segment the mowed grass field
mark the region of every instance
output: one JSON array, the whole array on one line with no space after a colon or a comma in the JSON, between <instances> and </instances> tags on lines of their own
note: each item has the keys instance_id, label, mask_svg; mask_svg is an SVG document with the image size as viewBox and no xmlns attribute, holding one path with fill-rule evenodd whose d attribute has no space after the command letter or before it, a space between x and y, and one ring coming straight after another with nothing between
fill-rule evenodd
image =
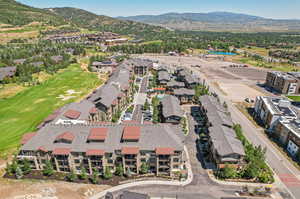
<instances>
[{"instance_id":1,"label":"mowed grass field","mask_svg":"<svg viewBox=\"0 0 300 199\"><path fill-rule=\"evenodd\" d=\"M0 157L6 157L7 152L11 152L19 146L20 139L24 133L35 131L37 126L51 113L58 108L73 101L79 100L101 84L101 83L96 74L85 72L84 73L78 64L71 64L68 68L61 71L41 84L25 90L10 98L0 100ZM67 90L73 90L81 93L73 94L74 98L64 101L57 97L60 95L66 95Z\"/></svg>"}]
</instances>

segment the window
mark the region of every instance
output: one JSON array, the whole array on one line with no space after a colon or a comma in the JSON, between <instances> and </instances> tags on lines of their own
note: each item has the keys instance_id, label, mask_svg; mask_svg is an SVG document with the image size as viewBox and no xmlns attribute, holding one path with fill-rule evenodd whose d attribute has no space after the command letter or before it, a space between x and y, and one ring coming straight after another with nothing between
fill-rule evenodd
<instances>
[{"instance_id":1,"label":"window","mask_svg":"<svg viewBox=\"0 0 300 199\"><path fill-rule=\"evenodd\" d=\"M113 164L113 160L112 159L108 159L108 163L111 164Z\"/></svg>"},{"instance_id":2,"label":"window","mask_svg":"<svg viewBox=\"0 0 300 199\"><path fill-rule=\"evenodd\" d=\"M179 162L179 158L174 158L173 161L175 162Z\"/></svg>"},{"instance_id":3,"label":"window","mask_svg":"<svg viewBox=\"0 0 300 199\"><path fill-rule=\"evenodd\" d=\"M143 158L142 157L141 162L146 162L146 160L147 159Z\"/></svg>"},{"instance_id":4,"label":"window","mask_svg":"<svg viewBox=\"0 0 300 199\"><path fill-rule=\"evenodd\" d=\"M174 165L173 167L174 169L178 169L180 167L178 165Z\"/></svg>"},{"instance_id":5,"label":"window","mask_svg":"<svg viewBox=\"0 0 300 199\"><path fill-rule=\"evenodd\" d=\"M78 159L76 159L74 160L75 164L79 164L80 162L80 160Z\"/></svg>"}]
</instances>

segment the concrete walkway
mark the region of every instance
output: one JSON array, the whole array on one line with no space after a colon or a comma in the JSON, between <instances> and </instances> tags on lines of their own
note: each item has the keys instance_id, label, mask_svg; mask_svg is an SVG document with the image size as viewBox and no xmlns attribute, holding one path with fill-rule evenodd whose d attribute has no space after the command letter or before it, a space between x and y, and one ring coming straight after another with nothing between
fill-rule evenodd
<instances>
[{"instance_id":1,"label":"concrete walkway","mask_svg":"<svg viewBox=\"0 0 300 199\"><path fill-rule=\"evenodd\" d=\"M127 189L132 187L148 185L161 185L180 186L185 186L189 184L193 181L193 175L191 166L190 162L190 158L186 146L184 146L184 150L186 154L187 158L187 164L186 164L188 172L188 176L186 180L181 182L182 181L158 181L160 180L154 181L142 181L124 184L116 186L101 192L89 198L90 199L99 199L105 196L107 192L114 192L119 191L123 189Z\"/></svg>"}]
</instances>

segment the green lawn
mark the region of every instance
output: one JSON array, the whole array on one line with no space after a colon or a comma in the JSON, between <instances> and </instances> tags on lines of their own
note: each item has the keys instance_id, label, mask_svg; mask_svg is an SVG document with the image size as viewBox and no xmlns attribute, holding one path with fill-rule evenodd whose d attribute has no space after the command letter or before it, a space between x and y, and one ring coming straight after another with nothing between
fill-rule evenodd
<instances>
[{"instance_id":1,"label":"green lawn","mask_svg":"<svg viewBox=\"0 0 300 199\"><path fill-rule=\"evenodd\" d=\"M0 101L0 155L5 156L7 151L13 150L19 146L19 142L23 134L28 132L35 131L35 128L50 114L56 109L67 103L80 99L101 83L96 74L84 72L81 69L78 64L73 64L63 71L56 74L42 84L25 90L10 98L1 100ZM71 89L80 93L73 95L77 97L64 101L61 99L57 98L60 94L64 95L66 91Z\"/></svg>"},{"instance_id":2,"label":"green lawn","mask_svg":"<svg viewBox=\"0 0 300 199\"><path fill-rule=\"evenodd\" d=\"M300 102L300 96L287 96L288 98L296 102Z\"/></svg>"},{"instance_id":3,"label":"green lawn","mask_svg":"<svg viewBox=\"0 0 300 199\"><path fill-rule=\"evenodd\" d=\"M249 58L237 56L232 60L238 62L245 64L247 64L258 67L267 68L278 71L289 72L294 70L298 70L298 68L289 64L285 63L266 63L262 61L259 61Z\"/></svg>"}]
</instances>

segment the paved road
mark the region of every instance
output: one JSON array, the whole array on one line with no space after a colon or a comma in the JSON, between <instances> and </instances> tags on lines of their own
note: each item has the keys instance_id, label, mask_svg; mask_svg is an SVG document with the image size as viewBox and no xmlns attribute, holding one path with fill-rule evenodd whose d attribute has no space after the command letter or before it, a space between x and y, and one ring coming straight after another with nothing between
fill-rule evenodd
<instances>
[{"instance_id":1,"label":"paved road","mask_svg":"<svg viewBox=\"0 0 300 199\"><path fill-rule=\"evenodd\" d=\"M139 93L137 95L137 100L134 101L136 101L134 110L132 118L132 120L136 121L140 123L144 122L143 121L142 107L144 103L146 96L147 89L148 83L148 76L147 76L143 78L141 84L139 91Z\"/></svg>"},{"instance_id":2,"label":"paved road","mask_svg":"<svg viewBox=\"0 0 300 199\"><path fill-rule=\"evenodd\" d=\"M254 144L258 146L260 145L267 148L266 158L268 163L273 169L280 180L279 180L281 188L281 195L285 198L289 199L291 198L296 199L300 199L300 182L298 178L300 174L299 170L292 165L272 144L263 134L261 129L258 128L253 124L249 120L244 114L240 112L228 98L221 92L211 83L209 79L206 79L206 82L210 85L210 90L216 92L219 96L222 101L226 101L227 104L232 117L233 121L242 125L245 134L248 139ZM190 69L194 71L194 73L198 75L202 78L206 77L196 69L190 67Z\"/></svg>"}]
</instances>

